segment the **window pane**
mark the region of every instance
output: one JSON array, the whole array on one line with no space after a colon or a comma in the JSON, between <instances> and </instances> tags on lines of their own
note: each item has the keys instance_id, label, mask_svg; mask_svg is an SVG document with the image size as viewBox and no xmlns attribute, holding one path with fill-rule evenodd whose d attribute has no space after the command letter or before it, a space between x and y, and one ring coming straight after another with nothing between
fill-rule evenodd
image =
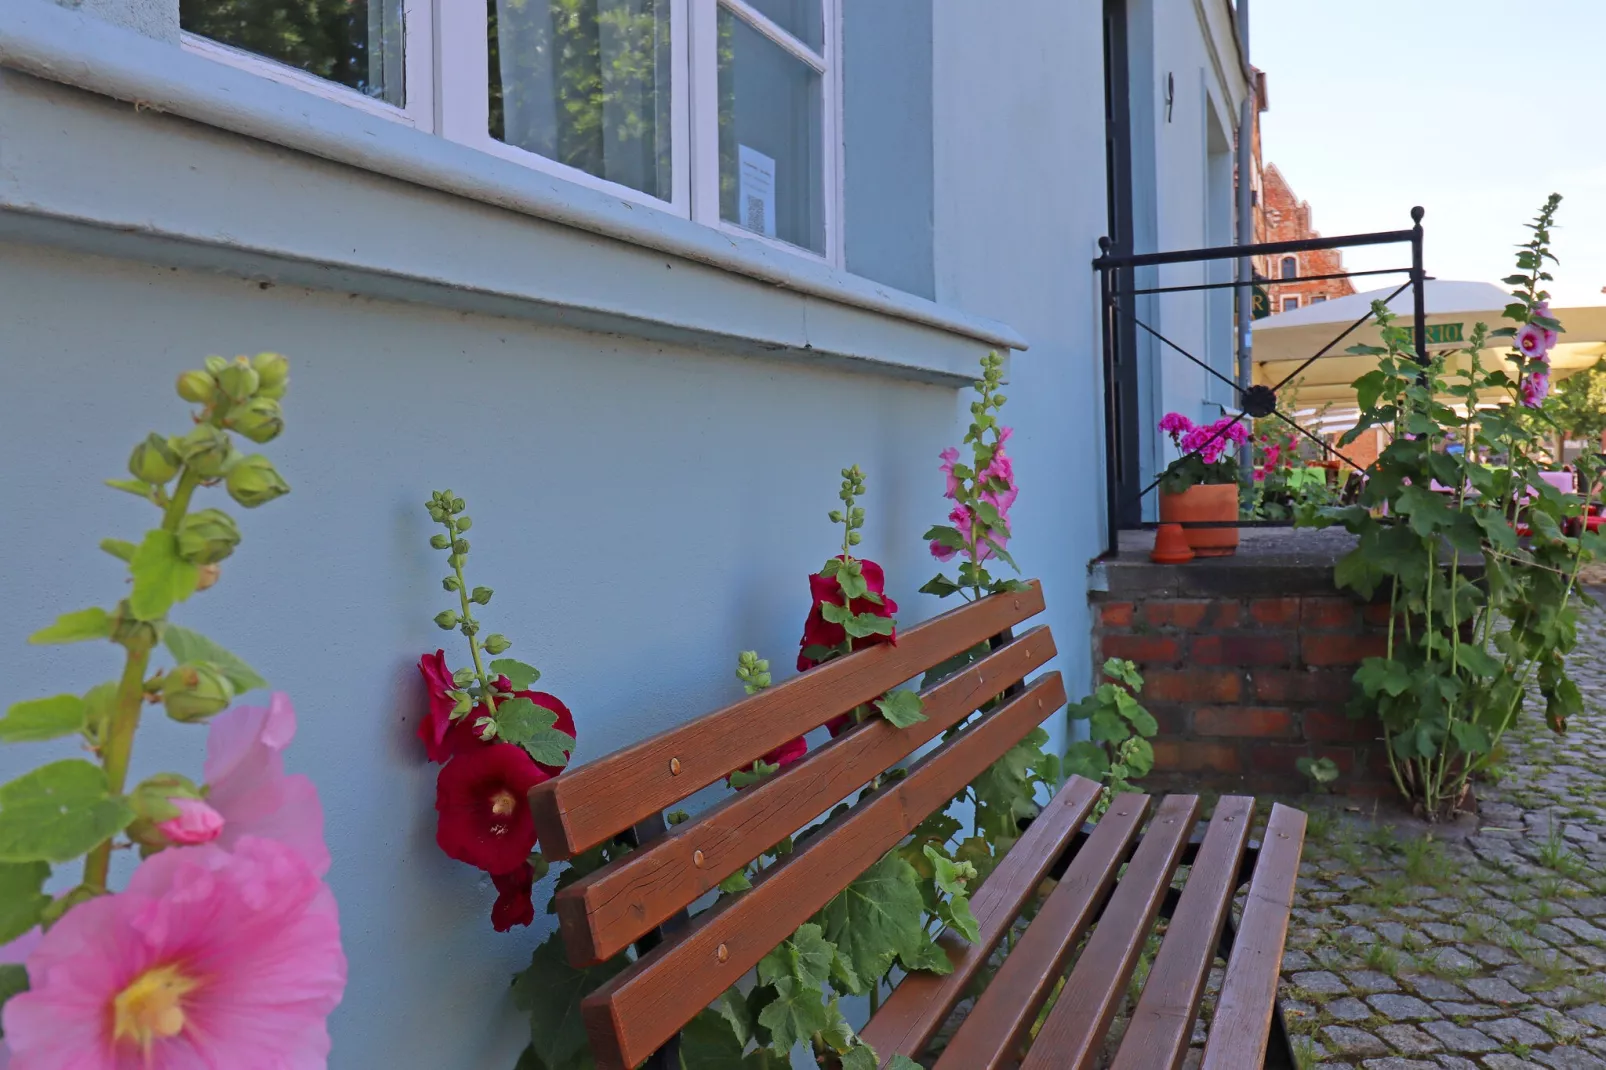
<instances>
[{"instance_id":1,"label":"window pane","mask_svg":"<svg viewBox=\"0 0 1606 1070\"><path fill-rule=\"evenodd\" d=\"M719 14L719 76L720 198L722 218L750 230L802 246L818 253L824 253L823 121L822 78L816 71L722 7Z\"/></svg>"},{"instance_id":2,"label":"window pane","mask_svg":"<svg viewBox=\"0 0 1606 1070\"><path fill-rule=\"evenodd\" d=\"M179 0L182 29L276 61L399 106L405 104L403 69L403 0Z\"/></svg>"},{"instance_id":3,"label":"window pane","mask_svg":"<svg viewBox=\"0 0 1606 1070\"><path fill-rule=\"evenodd\" d=\"M672 200L670 89L670 0L488 0L490 63L490 136L590 174L666 200Z\"/></svg>"},{"instance_id":4,"label":"window pane","mask_svg":"<svg viewBox=\"0 0 1606 1070\"><path fill-rule=\"evenodd\" d=\"M747 0L751 7L771 20L817 53L823 53L823 9L821 0Z\"/></svg>"}]
</instances>

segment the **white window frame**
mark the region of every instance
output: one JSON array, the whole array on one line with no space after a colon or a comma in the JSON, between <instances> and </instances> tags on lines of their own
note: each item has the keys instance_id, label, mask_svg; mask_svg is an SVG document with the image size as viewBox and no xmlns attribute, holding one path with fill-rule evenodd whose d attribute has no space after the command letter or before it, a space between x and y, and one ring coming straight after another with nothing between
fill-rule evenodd
<instances>
[{"instance_id":1,"label":"white window frame","mask_svg":"<svg viewBox=\"0 0 1606 1070\"><path fill-rule=\"evenodd\" d=\"M1298 310L1301 306L1301 300L1298 294L1292 295L1285 295L1281 297L1281 311L1286 312Z\"/></svg>"},{"instance_id":2,"label":"white window frame","mask_svg":"<svg viewBox=\"0 0 1606 1070\"><path fill-rule=\"evenodd\" d=\"M427 132L434 132L436 115L434 0L403 0L403 50L404 106L400 107L262 55L240 49L188 31L180 31L181 46L186 51L263 77ZM458 0L442 0L452 4Z\"/></svg>"},{"instance_id":3,"label":"white window frame","mask_svg":"<svg viewBox=\"0 0 1606 1070\"><path fill-rule=\"evenodd\" d=\"M693 18L691 28L694 108L691 141L694 149L692 219L729 233L741 235L768 245L820 259L839 268L844 261L841 231L843 180L842 162L841 25L838 0L821 0L824 24L823 47L819 54L743 0L691 0ZM717 24L719 8L724 7L762 35L821 75L822 95L822 142L824 253L757 233L721 218L719 198L719 162Z\"/></svg>"},{"instance_id":4,"label":"white window frame","mask_svg":"<svg viewBox=\"0 0 1606 1070\"><path fill-rule=\"evenodd\" d=\"M259 75L579 184L699 222L717 230L840 267L843 263L843 182L840 0L822 0L823 48L817 53L744 0L669 0L671 25L671 197L666 200L497 140L489 135L488 50L484 0L404 0L404 48L405 106L400 108L279 62L186 31L180 35L185 50ZM720 218L719 193L717 20L721 6L821 75L824 253L757 233Z\"/></svg>"}]
</instances>

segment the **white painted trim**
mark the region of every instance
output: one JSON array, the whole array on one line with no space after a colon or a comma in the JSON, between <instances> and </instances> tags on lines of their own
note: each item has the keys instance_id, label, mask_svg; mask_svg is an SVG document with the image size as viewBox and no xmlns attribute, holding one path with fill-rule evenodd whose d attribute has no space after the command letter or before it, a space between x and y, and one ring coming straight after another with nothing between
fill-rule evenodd
<instances>
[{"instance_id":1,"label":"white painted trim","mask_svg":"<svg viewBox=\"0 0 1606 1070\"><path fill-rule=\"evenodd\" d=\"M796 37L744 0L719 0L720 5L726 7L761 34L822 75L826 72L828 60L824 55L818 54ZM824 14L823 30L828 41L832 22L829 11Z\"/></svg>"},{"instance_id":2,"label":"white painted trim","mask_svg":"<svg viewBox=\"0 0 1606 1070\"><path fill-rule=\"evenodd\" d=\"M1010 326L839 271L812 258L775 250L749 236L727 234L663 212L645 212L620 198L523 167L381 117L188 53L183 49L63 7L50 0L6 0L0 7L0 67L70 86L359 169L671 255L839 304L922 325L1005 349L1027 349L1027 341Z\"/></svg>"},{"instance_id":3,"label":"white painted trim","mask_svg":"<svg viewBox=\"0 0 1606 1070\"><path fill-rule=\"evenodd\" d=\"M691 218L698 223L713 227L720 226L719 176L718 81L717 29L718 25L718 0L686 0L688 8L689 109L688 126L690 136Z\"/></svg>"}]
</instances>

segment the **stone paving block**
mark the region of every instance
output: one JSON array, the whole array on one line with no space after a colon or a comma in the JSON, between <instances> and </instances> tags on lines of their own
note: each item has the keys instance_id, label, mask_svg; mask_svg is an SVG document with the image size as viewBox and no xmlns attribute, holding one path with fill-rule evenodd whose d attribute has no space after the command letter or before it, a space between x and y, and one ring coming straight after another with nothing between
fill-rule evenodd
<instances>
[{"instance_id":1,"label":"stone paving block","mask_svg":"<svg viewBox=\"0 0 1606 1070\"><path fill-rule=\"evenodd\" d=\"M1434 1003L1434 1008L1447 1017L1456 1018L1490 1018L1501 1017L1507 1013L1507 1008L1478 1003L1444 1001Z\"/></svg>"},{"instance_id":2,"label":"stone paving block","mask_svg":"<svg viewBox=\"0 0 1606 1070\"><path fill-rule=\"evenodd\" d=\"M1506 1053L1497 1053L1485 1057L1484 1066L1490 1070L1544 1070L1543 1065Z\"/></svg>"},{"instance_id":3,"label":"stone paving block","mask_svg":"<svg viewBox=\"0 0 1606 1070\"><path fill-rule=\"evenodd\" d=\"M1542 1028L1553 1037L1562 1041L1570 1041L1578 1038L1588 1031L1588 1027L1581 1024L1550 1008L1535 1008L1521 1012L1521 1017Z\"/></svg>"},{"instance_id":4,"label":"stone paving block","mask_svg":"<svg viewBox=\"0 0 1606 1070\"><path fill-rule=\"evenodd\" d=\"M1368 1001L1377 1011L1395 1022L1427 1019L1440 1017L1439 1012L1417 997L1394 993L1386 993L1371 996Z\"/></svg>"},{"instance_id":5,"label":"stone paving block","mask_svg":"<svg viewBox=\"0 0 1606 1070\"><path fill-rule=\"evenodd\" d=\"M1464 982L1464 987L1478 998L1485 1001L1506 1004L1527 1004L1530 998L1503 978L1494 978L1471 978Z\"/></svg>"},{"instance_id":6,"label":"stone paving block","mask_svg":"<svg viewBox=\"0 0 1606 1070\"><path fill-rule=\"evenodd\" d=\"M1446 1070L1479 1070L1476 1064L1460 1056L1446 1055L1437 1055L1436 1059L1438 1066Z\"/></svg>"},{"instance_id":7,"label":"stone paving block","mask_svg":"<svg viewBox=\"0 0 1606 1070\"><path fill-rule=\"evenodd\" d=\"M1284 972L1308 970L1314 962L1306 952L1297 951L1285 951L1282 967Z\"/></svg>"},{"instance_id":8,"label":"stone paving block","mask_svg":"<svg viewBox=\"0 0 1606 1070\"><path fill-rule=\"evenodd\" d=\"M1384 992L1397 992L1400 988L1399 984L1392 978L1380 972L1371 970L1353 970L1344 972L1344 976L1352 990L1363 993Z\"/></svg>"},{"instance_id":9,"label":"stone paving block","mask_svg":"<svg viewBox=\"0 0 1606 1070\"><path fill-rule=\"evenodd\" d=\"M1376 1032L1383 1039L1398 1051L1407 1055L1423 1055L1441 1050L1442 1046L1438 1041L1415 1026L1407 1024L1392 1024L1379 1027Z\"/></svg>"},{"instance_id":10,"label":"stone paving block","mask_svg":"<svg viewBox=\"0 0 1606 1070\"><path fill-rule=\"evenodd\" d=\"M1480 1029L1491 1036L1510 1044L1532 1047L1553 1043L1551 1036L1537 1025L1519 1018L1503 1018L1480 1023Z\"/></svg>"},{"instance_id":11,"label":"stone paving block","mask_svg":"<svg viewBox=\"0 0 1606 1070\"><path fill-rule=\"evenodd\" d=\"M1580 1048L1566 1047L1553 1049L1548 1052L1534 1053L1533 1058L1541 1064L1554 1070L1606 1070L1606 1060Z\"/></svg>"},{"instance_id":12,"label":"stone paving block","mask_svg":"<svg viewBox=\"0 0 1606 1070\"><path fill-rule=\"evenodd\" d=\"M1305 971L1293 975L1292 980L1295 986L1307 992L1326 995L1337 995L1346 994L1349 990L1345 982L1335 974L1327 971Z\"/></svg>"},{"instance_id":13,"label":"stone paving block","mask_svg":"<svg viewBox=\"0 0 1606 1070\"><path fill-rule=\"evenodd\" d=\"M1327 1046L1343 1055L1354 1056L1382 1056L1388 1054L1388 1048L1383 1042L1371 1033L1354 1027L1331 1025L1324 1028L1322 1033Z\"/></svg>"},{"instance_id":14,"label":"stone paving block","mask_svg":"<svg viewBox=\"0 0 1606 1070\"><path fill-rule=\"evenodd\" d=\"M1582 918L1569 916L1556 919L1556 925L1567 930L1579 939L1589 943L1598 944L1606 944L1606 929L1601 928Z\"/></svg>"},{"instance_id":15,"label":"stone paving block","mask_svg":"<svg viewBox=\"0 0 1606 1070\"><path fill-rule=\"evenodd\" d=\"M1322 1010L1329 1016L1340 1021L1347 1022L1364 1021L1372 1016L1372 1009L1359 999L1352 996L1348 996L1323 1005Z\"/></svg>"},{"instance_id":16,"label":"stone paving block","mask_svg":"<svg viewBox=\"0 0 1606 1070\"><path fill-rule=\"evenodd\" d=\"M1404 976L1408 985L1424 998L1432 1000L1466 1000L1466 995L1459 986L1449 981L1426 974L1409 974Z\"/></svg>"},{"instance_id":17,"label":"stone paving block","mask_svg":"<svg viewBox=\"0 0 1606 1070\"><path fill-rule=\"evenodd\" d=\"M1425 1024L1421 1027L1451 1051L1465 1053L1484 1053L1498 1050L1501 1046L1487 1035L1472 1027L1462 1026L1446 1021L1434 1021Z\"/></svg>"},{"instance_id":18,"label":"stone paving block","mask_svg":"<svg viewBox=\"0 0 1606 1070\"><path fill-rule=\"evenodd\" d=\"M1596 1003L1573 1008L1566 1012L1569 1017L1599 1029L1606 1029L1606 1005Z\"/></svg>"},{"instance_id":19,"label":"stone paving block","mask_svg":"<svg viewBox=\"0 0 1606 1070\"><path fill-rule=\"evenodd\" d=\"M1440 1070L1440 1063L1391 1056L1380 1059L1369 1059L1362 1063L1364 1070Z\"/></svg>"}]
</instances>

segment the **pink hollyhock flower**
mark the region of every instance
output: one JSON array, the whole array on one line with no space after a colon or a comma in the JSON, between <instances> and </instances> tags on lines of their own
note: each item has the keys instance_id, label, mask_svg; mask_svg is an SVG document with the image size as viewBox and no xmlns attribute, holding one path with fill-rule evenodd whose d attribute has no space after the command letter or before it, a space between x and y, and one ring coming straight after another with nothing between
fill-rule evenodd
<instances>
[{"instance_id":1,"label":"pink hollyhock flower","mask_svg":"<svg viewBox=\"0 0 1606 1070\"><path fill-rule=\"evenodd\" d=\"M492 881L498 892L498 897L492 909L491 916L494 929L499 932L508 932L515 926L528 926L533 923L535 912L532 898L534 878L533 871L527 862L510 873L491 875Z\"/></svg>"},{"instance_id":2,"label":"pink hollyhock flower","mask_svg":"<svg viewBox=\"0 0 1606 1070\"><path fill-rule=\"evenodd\" d=\"M177 845L196 845L208 843L218 838L224 827L224 817L204 801L183 797L174 797L168 801L180 811L176 817L157 823L156 828L171 843Z\"/></svg>"},{"instance_id":3,"label":"pink hollyhock flower","mask_svg":"<svg viewBox=\"0 0 1606 1070\"><path fill-rule=\"evenodd\" d=\"M947 547L937 540L932 540L929 545L929 549L932 556L938 560L945 563L951 560L956 555L957 551Z\"/></svg>"},{"instance_id":4,"label":"pink hollyhock flower","mask_svg":"<svg viewBox=\"0 0 1606 1070\"><path fill-rule=\"evenodd\" d=\"M267 707L239 706L213 719L208 736L204 775L208 786L207 803L224 821L216 845L231 850L244 837L259 837L281 842L299 854L319 877L328 871L331 859L323 836L323 814L315 786L306 775L286 775L282 753L294 737L297 722L287 694L274 692Z\"/></svg>"},{"instance_id":5,"label":"pink hollyhock flower","mask_svg":"<svg viewBox=\"0 0 1606 1070\"><path fill-rule=\"evenodd\" d=\"M1554 319L1548 299L1538 303L1535 307L1534 316L1549 319ZM1544 333L1547 350L1555 345L1559 337L1558 332L1542 326L1535 324Z\"/></svg>"},{"instance_id":6,"label":"pink hollyhock flower","mask_svg":"<svg viewBox=\"0 0 1606 1070\"><path fill-rule=\"evenodd\" d=\"M1529 359L1545 359L1554 341L1554 332L1550 332L1536 324L1530 323L1519 330L1514 341L1515 346Z\"/></svg>"},{"instance_id":7,"label":"pink hollyhock flower","mask_svg":"<svg viewBox=\"0 0 1606 1070\"><path fill-rule=\"evenodd\" d=\"M943 462L940 466L940 471L944 474L946 481L945 497L952 499L956 498L961 485L960 480L954 475L954 466L958 462L960 454L958 448L950 446L942 451L940 456Z\"/></svg>"},{"instance_id":8,"label":"pink hollyhock flower","mask_svg":"<svg viewBox=\"0 0 1606 1070\"><path fill-rule=\"evenodd\" d=\"M1520 388L1522 404L1526 407L1533 408L1539 408L1548 395L1550 388L1550 378L1548 373L1541 373L1530 375L1523 380Z\"/></svg>"},{"instance_id":9,"label":"pink hollyhock flower","mask_svg":"<svg viewBox=\"0 0 1606 1070\"><path fill-rule=\"evenodd\" d=\"M142 1070L228 1067L237 1070L324 1070L331 1047L325 1020L340 1001L346 982L346 962L341 950L337 908L332 893L298 855L283 844L247 836L230 852L211 845L162 851L142 862L123 892L78 904L44 935L27 961L31 989L9 999L3 1011L4 1034L15 1070Z\"/></svg>"},{"instance_id":10,"label":"pink hollyhock flower","mask_svg":"<svg viewBox=\"0 0 1606 1070\"><path fill-rule=\"evenodd\" d=\"M428 761L439 763L448 760L453 752L447 741L447 733L456 725L450 716L457 703L446 694L455 687L451 672L447 666L443 650L438 650L435 654L422 656L419 661L419 670L424 680L428 697L429 710L420 723L417 735L424 742Z\"/></svg>"},{"instance_id":11,"label":"pink hollyhock flower","mask_svg":"<svg viewBox=\"0 0 1606 1070\"><path fill-rule=\"evenodd\" d=\"M1007 456L1000 444L987 468L981 473L978 484L986 488L980 494L981 500L989 502L1002 514L1007 514L1018 496L1018 489L1015 483L1012 459ZM1003 483L1003 489L995 490L990 487L994 482Z\"/></svg>"}]
</instances>

